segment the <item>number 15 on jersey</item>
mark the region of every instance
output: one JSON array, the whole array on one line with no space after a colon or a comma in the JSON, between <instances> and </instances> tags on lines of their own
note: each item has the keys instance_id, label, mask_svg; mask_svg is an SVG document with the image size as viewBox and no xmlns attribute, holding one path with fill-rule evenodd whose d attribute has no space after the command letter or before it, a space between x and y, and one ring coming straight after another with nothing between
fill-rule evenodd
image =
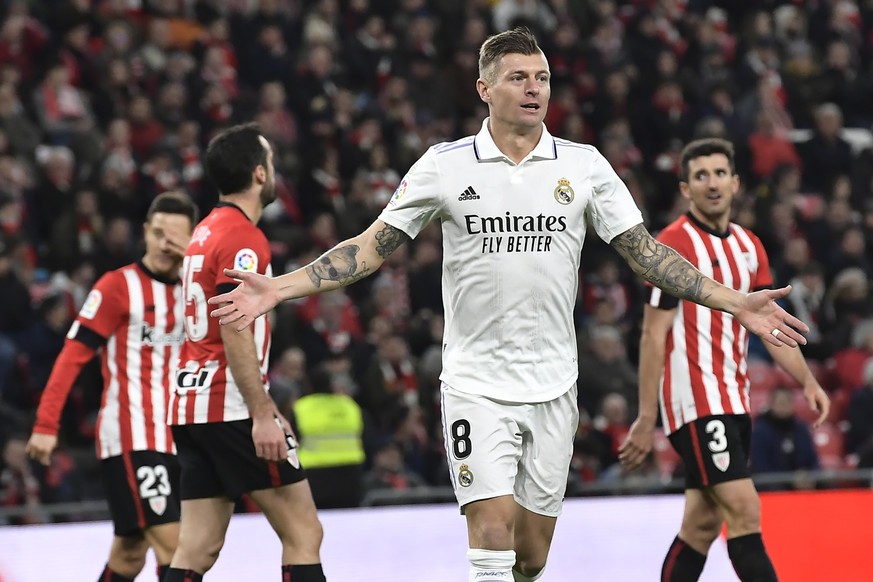
<instances>
[{"instance_id":1,"label":"number 15 on jersey","mask_svg":"<svg viewBox=\"0 0 873 582\"><path fill-rule=\"evenodd\" d=\"M208 309L207 298L203 288L199 282L195 281L195 275L202 270L204 262L204 255L190 255L184 257L183 266L183 293L186 306L184 324L187 336L189 340L196 342L205 338L208 330ZM193 309L188 309L189 304Z\"/></svg>"}]
</instances>

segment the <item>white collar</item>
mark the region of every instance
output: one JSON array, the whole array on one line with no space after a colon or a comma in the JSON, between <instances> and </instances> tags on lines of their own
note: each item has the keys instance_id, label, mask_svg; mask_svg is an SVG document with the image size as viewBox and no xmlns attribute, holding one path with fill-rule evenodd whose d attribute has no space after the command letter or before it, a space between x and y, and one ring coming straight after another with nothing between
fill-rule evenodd
<instances>
[{"instance_id":1,"label":"white collar","mask_svg":"<svg viewBox=\"0 0 873 582\"><path fill-rule=\"evenodd\" d=\"M486 117L483 121L481 130L477 134L474 139L474 152L479 162L504 160L511 161L504 153L499 150L492 137L488 125L490 117ZM554 139L543 123L543 130L539 141L533 150L525 159L548 159L553 160L557 158L557 149Z\"/></svg>"}]
</instances>

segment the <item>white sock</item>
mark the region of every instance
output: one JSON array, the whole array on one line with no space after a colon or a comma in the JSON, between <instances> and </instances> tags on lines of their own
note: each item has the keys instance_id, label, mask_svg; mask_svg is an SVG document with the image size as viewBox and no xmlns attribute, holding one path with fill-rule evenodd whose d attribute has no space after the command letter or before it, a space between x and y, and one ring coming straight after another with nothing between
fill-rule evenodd
<instances>
[{"instance_id":1,"label":"white sock","mask_svg":"<svg viewBox=\"0 0 873 582\"><path fill-rule=\"evenodd\" d=\"M480 549L468 549L467 558L471 565L469 572L468 582L513 582L512 568L515 563L516 555L513 550L500 551Z\"/></svg>"}]
</instances>

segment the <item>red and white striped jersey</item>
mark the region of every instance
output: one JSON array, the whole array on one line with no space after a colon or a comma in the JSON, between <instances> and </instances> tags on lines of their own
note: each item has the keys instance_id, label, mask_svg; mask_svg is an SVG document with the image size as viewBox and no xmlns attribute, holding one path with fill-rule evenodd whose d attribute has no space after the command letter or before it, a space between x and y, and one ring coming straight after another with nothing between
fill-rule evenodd
<instances>
[{"instance_id":1,"label":"red and white striped jersey","mask_svg":"<svg viewBox=\"0 0 873 582\"><path fill-rule=\"evenodd\" d=\"M185 299L185 336L170 396L169 425L195 424L241 420L249 417L248 408L229 368L217 318L209 317L208 298L230 290L238 284L223 273L224 268L253 271L271 276L269 244L263 232L254 225L238 206L220 201L213 211L198 224L186 252L183 265L183 295ZM261 374L265 389L269 388L267 374L270 343L270 328L268 318L260 317L252 325Z\"/></svg>"},{"instance_id":2,"label":"red and white striped jersey","mask_svg":"<svg viewBox=\"0 0 873 582\"><path fill-rule=\"evenodd\" d=\"M140 262L107 273L100 278L92 289L67 335L67 341L56 363L40 402L34 432L55 434L65 400L82 367L102 347L101 357L104 387L97 425L96 444L98 457L103 459L131 451L150 450L175 454L175 448L166 419L170 377L183 339L181 285L153 274Z\"/></svg>"},{"instance_id":3,"label":"red and white striped jersey","mask_svg":"<svg viewBox=\"0 0 873 582\"><path fill-rule=\"evenodd\" d=\"M661 381L660 401L662 420L667 434L700 417L722 414L744 414L749 412L749 383L746 360L748 348L748 333L731 315L669 296L656 287L650 289L649 305L664 309L677 309L672 328L667 338L664 372ZM718 233L700 222L689 213L673 222L660 233L658 240L673 248L706 275L723 284L744 293L773 286L768 257L759 239L745 228L731 222L726 233Z\"/></svg>"}]
</instances>

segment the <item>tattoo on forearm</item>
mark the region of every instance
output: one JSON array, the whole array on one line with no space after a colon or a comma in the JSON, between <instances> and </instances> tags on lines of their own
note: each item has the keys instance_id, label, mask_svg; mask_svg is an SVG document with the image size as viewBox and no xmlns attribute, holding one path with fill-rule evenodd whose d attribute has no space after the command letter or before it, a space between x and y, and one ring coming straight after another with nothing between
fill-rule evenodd
<instances>
[{"instance_id":1,"label":"tattoo on forearm","mask_svg":"<svg viewBox=\"0 0 873 582\"><path fill-rule=\"evenodd\" d=\"M364 262L358 263L357 257L360 247L356 245L347 245L328 252L305 268L306 273L316 287L321 287L321 281L335 281L344 286L359 280L369 275L371 270Z\"/></svg>"},{"instance_id":2,"label":"tattoo on forearm","mask_svg":"<svg viewBox=\"0 0 873 582\"><path fill-rule=\"evenodd\" d=\"M637 225L614 239L612 245L629 263L637 273L652 284L677 297L704 304L712 293L712 288L704 291L705 276L673 249L655 240L643 225Z\"/></svg>"},{"instance_id":3,"label":"tattoo on forearm","mask_svg":"<svg viewBox=\"0 0 873 582\"><path fill-rule=\"evenodd\" d=\"M376 233L376 250L380 257L384 259L393 253L400 245L409 240L409 236L402 231L392 226L386 224L385 228Z\"/></svg>"}]
</instances>

